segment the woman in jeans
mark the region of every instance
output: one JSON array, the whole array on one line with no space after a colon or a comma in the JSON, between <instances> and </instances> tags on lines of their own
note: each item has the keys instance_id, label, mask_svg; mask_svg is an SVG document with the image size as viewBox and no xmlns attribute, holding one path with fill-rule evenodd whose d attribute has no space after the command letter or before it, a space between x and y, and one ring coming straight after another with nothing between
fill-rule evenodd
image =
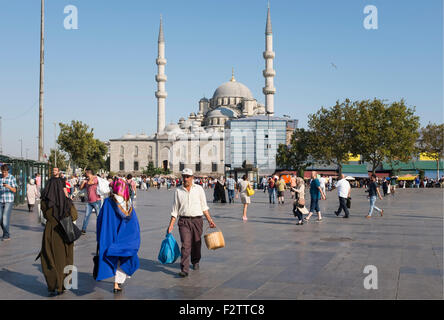
<instances>
[{"instance_id":1,"label":"woman in jeans","mask_svg":"<svg viewBox=\"0 0 444 320\"><path fill-rule=\"evenodd\" d=\"M370 203L370 207L369 212L366 218L371 218L373 210L374 209L381 213L379 214L383 217L383 209L381 209L375 206L377 195L381 201L382 197L379 190L378 186L376 182L376 176L374 173L371 177L371 182L369 185L369 190L368 188Z\"/></svg>"}]
</instances>

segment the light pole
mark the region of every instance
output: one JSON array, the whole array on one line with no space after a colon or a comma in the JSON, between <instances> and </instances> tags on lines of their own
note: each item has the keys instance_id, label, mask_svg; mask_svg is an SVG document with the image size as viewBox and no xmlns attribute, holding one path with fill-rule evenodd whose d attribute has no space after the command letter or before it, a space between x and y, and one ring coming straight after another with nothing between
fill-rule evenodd
<instances>
[{"instance_id":1,"label":"light pole","mask_svg":"<svg viewBox=\"0 0 444 320\"><path fill-rule=\"evenodd\" d=\"M22 145L22 141L23 143L22 139L19 139L19 140L21 144L21 159L23 159L22 148L23 150Z\"/></svg>"},{"instance_id":2,"label":"light pole","mask_svg":"<svg viewBox=\"0 0 444 320\"><path fill-rule=\"evenodd\" d=\"M58 168L57 167L57 151L56 134L56 122L54 122L54 144L55 142L54 149L54 167Z\"/></svg>"}]
</instances>

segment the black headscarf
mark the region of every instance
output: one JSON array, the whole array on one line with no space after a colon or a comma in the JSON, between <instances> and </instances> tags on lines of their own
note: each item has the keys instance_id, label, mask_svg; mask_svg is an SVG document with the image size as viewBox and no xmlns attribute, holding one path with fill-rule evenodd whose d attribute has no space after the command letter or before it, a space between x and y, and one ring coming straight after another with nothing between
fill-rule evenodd
<instances>
[{"instance_id":1,"label":"black headscarf","mask_svg":"<svg viewBox=\"0 0 444 320\"><path fill-rule=\"evenodd\" d=\"M64 190L66 186L65 179L61 178L52 177L47 183L42 193L41 198L42 201L46 201L47 208L53 208L53 214L55 218L59 221L70 214L72 204L72 200L66 197Z\"/></svg>"}]
</instances>

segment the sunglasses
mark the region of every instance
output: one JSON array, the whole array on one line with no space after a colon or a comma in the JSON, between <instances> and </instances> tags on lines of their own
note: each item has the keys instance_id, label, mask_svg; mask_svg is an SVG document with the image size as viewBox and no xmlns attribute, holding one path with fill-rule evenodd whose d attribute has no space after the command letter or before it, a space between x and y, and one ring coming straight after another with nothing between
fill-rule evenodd
<instances>
[{"instance_id":1,"label":"sunglasses","mask_svg":"<svg viewBox=\"0 0 444 320\"><path fill-rule=\"evenodd\" d=\"M183 178L190 178L192 176L188 175L183 175Z\"/></svg>"}]
</instances>

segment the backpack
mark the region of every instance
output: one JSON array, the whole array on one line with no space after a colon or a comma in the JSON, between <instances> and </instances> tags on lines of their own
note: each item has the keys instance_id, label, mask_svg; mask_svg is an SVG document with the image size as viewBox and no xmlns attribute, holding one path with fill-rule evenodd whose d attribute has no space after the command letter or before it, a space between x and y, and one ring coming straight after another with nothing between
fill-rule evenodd
<instances>
[{"instance_id":1,"label":"backpack","mask_svg":"<svg viewBox=\"0 0 444 320\"><path fill-rule=\"evenodd\" d=\"M271 180L269 183L269 188L271 189L275 187L275 183L274 180Z\"/></svg>"},{"instance_id":2,"label":"backpack","mask_svg":"<svg viewBox=\"0 0 444 320\"><path fill-rule=\"evenodd\" d=\"M98 180L97 193L100 196L107 196L110 192L109 182L107 180L100 177L97 177Z\"/></svg>"}]
</instances>

